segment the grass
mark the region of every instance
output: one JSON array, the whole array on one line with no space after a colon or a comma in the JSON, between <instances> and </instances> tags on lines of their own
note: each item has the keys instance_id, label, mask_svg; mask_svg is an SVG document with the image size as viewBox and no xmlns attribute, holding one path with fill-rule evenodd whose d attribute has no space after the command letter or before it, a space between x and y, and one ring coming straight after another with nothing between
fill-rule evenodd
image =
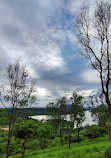
<instances>
[{"instance_id":1,"label":"grass","mask_svg":"<svg viewBox=\"0 0 111 158\"><path fill-rule=\"evenodd\" d=\"M88 139L86 140L81 142L80 144L76 143L71 144L71 149L68 149L68 145L64 145L64 147L58 146L48 149L45 150L45 152L42 150L32 152L28 153L25 154L25 157L28 158L104 158L104 153L106 149L110 146L111 146L111 142L108 137L102 137L93 139ZM21 158L21 156L20 154L12 157L9 158Z\"/></svg>"}]
</instances>

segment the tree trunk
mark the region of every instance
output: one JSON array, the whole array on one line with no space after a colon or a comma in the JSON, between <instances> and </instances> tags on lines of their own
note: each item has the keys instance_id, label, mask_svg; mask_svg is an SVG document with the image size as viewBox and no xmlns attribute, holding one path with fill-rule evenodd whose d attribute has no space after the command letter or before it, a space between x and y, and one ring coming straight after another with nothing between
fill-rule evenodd
<instances>
[{"instance_id":1,"label":"tree trunk","mask_svg":"<svg viewBox=\"0 0 111 158\"><path fill-rule=\"evenodd\" d=\"M70 135L69 133L69 150L70 148L71 142Z\"/></svg>"},{"instance_id":2,"label":"tree trunk","mask_svg":"<svg viewBox=\"0 0 111 158\"><path fill-rule=\"evenodd\" d=\"M23 148L22 157L24 157L24 155L26 148L25 144L26 144L27 139L25 139L23 143Z\"/></svg>"},{"instance_id":3,"label":"tree trunk","mask_svg":"<svg viewBox=\"0 0 111 158\"><path fill-rule=\"evenodd\" d=\"M108 94L105 95L106 102L108 106L110 116L111 118L111 104Z\"/></svg>"},{"instance_id":4,"label":"tree trunk","mask_svg":"<svg viewBox=\"0 0 111 158\"><path fill-rule=\"evenodd\" d=\"M111 141L111 132L109 132L109 138Z\"/></svg>"},{"instance_id":5,"label":"tree trunk","mask_svg":"<svg viewBox=\"0 0 111 158\"><path fill-rule=\"evenodd\" d=\"M15 107L14 103L13 106L11 114L9 121L9 128L8 137L8 141L6 151L6 158L8 158L10 154L10 145L13 133L12 125L14 125L13 119L14 111L14 105Z\"/></svg>"},{"instance_id":6,"label":"tree trunk","mask_svg":"<svg viewBox=\"0 0 111 158\"><path fill-rule=\"evenodd\" d=\"M79 127L77 133L79 134L77 135L78 143L80 142L80 136L79 138L80 132L80 130Z\"/></svg>"},{"instance_id":7,"label":"tree trunk","mask_svg":"<svg viewBox=\"0 0 111 158\"><path fill-rule=\"evenodd\" d=\"M11 137L11 124L9 124L9 128L8 137L8 141L6 151L6 158L8 158L10 154L10 149Z\"/></svg>"},{"instance_id":8,"label":"tree trunk","mask_svg":"<svg viewBox=\"0 0 111 158\"><path fill-rule=\"evenodd\" d=\"M60 136L61 144L63 147L63 143L62 134L61 126L59 129L60 134L59 132Z\"/></svg>"},{"instance_id":9,"label":"tree trunk","mask_svg":"<svg viewBox=\"0 0 111 158\"><path fill-rule=\"evenodd\" d=\"M10 144L11 140L9 135L8 138L8 140L6 153L6 158L8 158L10 154Z\"/></svg>"}]
</instances>

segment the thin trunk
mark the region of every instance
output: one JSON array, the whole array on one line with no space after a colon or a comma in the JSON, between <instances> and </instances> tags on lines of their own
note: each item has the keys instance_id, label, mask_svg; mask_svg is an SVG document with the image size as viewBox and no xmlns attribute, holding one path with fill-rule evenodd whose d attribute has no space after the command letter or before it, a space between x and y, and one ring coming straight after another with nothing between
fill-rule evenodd
<instances>
[{"instance_id":1,"label":"thin trunk","mask_svg":"<svg viewBox=\"0 0 111 158\"><path fill-rule=\"evenodd\" d=\"M78 144L80 141L80 136L79 138L80 133L80 129L78 129L77 134L78 132L77 138L78 136Z\"/></svg>"},{"instance_id":2,"label":"thin trunk","mask_svg":"<svg viewBox=\"0 0 111 158\"><path fill-rule=\"evenodd\" d=\"M11 130L13 129L11 129L13 121L13 117L14 109L14 104L13 106L12 113L10 117L9 126L8 139L8 141L6 151L6 158L8 158L10 154L10 145L12 137L12 131Z\"/></svg>"},{"instance_id":3,"label":"thin trunk","mask_svg":"<svg viewBox=\"0 0 111 158\"><path fill-rule=\"evenodd\" d=\"M61 143L62 147L63 145L62 132L61 128L60 126L59 131Z\"/></svg>"},{"instance_id":4,"label":"thin trunk","mask_svg":"<svg viewBox=\"0 0 111 158\"><path fill-rule=\"evenodd\" d=\"M9 131L8 136L8 140L6 152L6 158L8 158L10 154L10 149L11 137L11 128L9 124Z\"/></svg>"},{"instance_id":5,"label":"thin trunk","mask_svg":"<svg viewBox=\"0 0 111 158\"><path fill-rule=\"evenodd\" d=\"M26 145L25 147L27 139L25 139L23 143L23 148L22 157L24 157L25 149L26 151Z\"/></svg>"},{"instance_id":6,"label":"thin trunk","mask_svg":"<svg viewBox=\"0 0 111 158\"><path fill-rule=\"evenodd\" d=\"M70 149L71 143L71 138L70 137L71 137L69 132L69 149Z\"/></svg>"},{"instance_id":7,"label":"thin trunk","mask_svg":"<svg viewBox=\"0 0 111 158\"><path fill-rule=\"evenodd\" d=\"M109 132L109 138L111 141L111 132Z\"/></svg>"},{"instance_id":8,"label":"thin trunk","mask_svg":"<svg viewBox=\"0 0 111 158\"><path fill-rule=\"evenodd\" d=\"M111 104L108 94L105 95L106 99L106 102L108 106L110 117L111 115Z\"/></svg>"},{"instance_id":9,"label":"thin trunk","mask_svg":"<svg viewBox=\"0 0 111 158\"><path fill-rule=\"evenodd\" d=\"M70 148L70 141L69 143L69 150Z\"/></svg>"}]
</instances>

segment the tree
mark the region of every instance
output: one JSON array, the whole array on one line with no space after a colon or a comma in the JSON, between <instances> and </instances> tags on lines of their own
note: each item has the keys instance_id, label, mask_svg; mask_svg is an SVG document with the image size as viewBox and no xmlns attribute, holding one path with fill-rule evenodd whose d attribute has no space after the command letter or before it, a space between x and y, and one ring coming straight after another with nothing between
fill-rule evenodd
<instances>
[{"instance_id":1,"label":"tree","mask_svg":"<svg viewBox=\"0 0 111 158\"><path fill-rule=\"evenodd\" d=\"M11 141L14 131L14 127L17 117L21 114L17 112L17 109L21 109L20 111L21 113L22 109L28 107L28 106L33 104L35 101L36 100L35 91L36 80L35 79L30 82L29 77L29 73L26 67L20 65L19 62L15 62L17 63L11 64L6 68L6 72L4 82L5 80L4 88L5 92L2 94L1 95L0 102L1 100L2 105L6 108L5 102L6 103L7 101L9 106L10 104L11 112L9 115L9 126L8 139L6 155L6 158L8 158L10 154L10 147ZM3 98L5 99L2 99Z\"/></svg>"},{"instance_id":2,"label":"tree","mask_svg":"<svg viewBox=\"0 0 111 158\"><path fill-rule=\"evenodd\" d=\"M61 142L62 147L63 145L62 131L62 127L64 123L64 121L66 117L66 99L67 98L63 97L57 101L58 102L54 104L53 102L48 104L46 110L48 115L50 115L52 119L52 121L54 125L55 126L59 128L59 134Z\"/></svg>"},{"instance_id":3,"label":"tree","mask_svg":"<svg viewBox=\"0 0 111 158\"><path fill-rule=\"evenodd\" d=\"M36 132L36 136L37 134L37 129L36 131L37 126L36 123L35 123L31 120L27 120L19 118L18 118L15 125L15 131L14 136L20 139L24 139L23 140L22 148L23 147L22 157L24 157L25 152L26 148L26 144L29 138L35 137L34 136Z\"/></svg>"},{"instance_id":4,"label":"tree","mask_svg":"<svg viewBox=\"0 0 111 158\"><path fill-rule=\"evenodd\" d=\"M93 108L91 112L92 114L92 116L95 122L96 121L100 126L104 127L108 134L110 139L111 139L111 119L110 115L108 111L108 108L105 104L101 104L99 105L95 108Z\"/></svg>"},{"instance_id":5,"label":"tree","mask_svg":"<svg viewBox=\"0 0 111 158\"><path fill-rule=\"evenodd\" d=\"M78 135L78 144L79 142L80 128L82 124L82 123L85 119L85 111L86 111L84 107L83 106L83 102L82 104L83 97L78 95L76 92L73 92L73 93L70 99L71 99L72 105L71 103L70 115L70 119L73 123L74 127L78 128L77 129Z\"/></svg>"},{"instance_id":6,"label":"tree","mask_svg":"<svg viewBox=\"0 0 111 158\"><path fill-rule=\"evenodd\" d=\"M48 148L47 147L47 142L48 144L47 140L52 138L53 134L53 130L52 126L47 123L45 123L39 127L37 131L38 135L40 139L41 150L42 149Z\"/></svg>"},{"instance_id":7,"label":"tree","mask_svg":"<svg viewBox=\"0 0 111 158\"><path fill-rule=\"evenodd\" d=\"M65 130L67 135L68 141L68 146L70 150L72 140L72 136L71 135L73 131L74 126L73 123L74 122L68 121L67 120Z\"/></svg>"},{"instance_id":8,"label":"tree","mask_svg":"<svg viewBox=\"0 0 111 158\"><path fill-rule=\"evenodd\" d=\"M111 52L110 48L111 42L110 44L111 33L110 29L111 21L111 6L110 2L102 0L98 2L97 2L95 7L93 12L92 12L88 6L86 7L81 8L81 9L80 13L76 19L77 36L81 45L84 50L85 51L82 50L81 54L87 58L90 62L90 63L94 69L98 72L101 83L101 90L105 97L105 99L109 109L111 116L111 98L110 100L111 92L110 94L111 86Z\"/></svg>"},{"instance_id":9,"label":"tree","mask_svg":"<svg viewBox=\"0 0 111 158\"><path fill-rule=\"evenodd\" d=\"M92 109L91 114L93 116L93 120L99 124L100 125L105 126L106 125L106 121L111 117L109 117L108 108L105 104L100 104L102 105L99 105L95 108Z\"/></svg>"}]
</instances>

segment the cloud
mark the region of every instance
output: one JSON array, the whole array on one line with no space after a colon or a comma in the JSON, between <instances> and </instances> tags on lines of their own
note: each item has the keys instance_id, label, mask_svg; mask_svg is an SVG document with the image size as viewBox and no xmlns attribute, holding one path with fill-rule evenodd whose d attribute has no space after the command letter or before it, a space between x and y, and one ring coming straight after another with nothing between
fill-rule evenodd
<instances>
[{"instance_id":1,"label":"cloud","mask_svg":"<svg viewBox=\"0 0 111 158\"><path fill-rule=\"evenodd\" d=\"M100 79L98 74L96 70L92 69L86 69L88 70L84 70L82 73L82 76L81 76L83 80L84 81L90 83L100 83Z\"/></svg>"},{"instance_id":2,"label":"cloud","mask_svg":"<svg viewBox=\"0 0 111 158\"><path fill-rule=\"evenodd\" d=\"M39 97L44 97L42 96L50 95L50 93L44 88L43 88L39 87L41 88L37 87L37 92Z\"/></svg>"},{"instance_id":3,"label":"cloud","mask_svg":"<svg viewBox=\"0 0 111 158\"><path fill-rule=\"evenodd\" d=\"M70 0L68 1L64 0L60 1L60 0L43 0L29 0L31 1L23 0L1 0L0 3L0 57L0 67L5 67L11 62L15 61L16 59L20 60L21 64L26 64L32 77L37 77L38 81L38 93L37 106L45 106L49 101L53 101L62 96L76 89L82 90L84 89L86 90L95 88L97 86L95 81L91 86L91 77L89 77L88 72L83 72L86 64L81 58L79 51L78 43L76 38L74 34L74 29L72 26L73 15L77 11L79 7L80 1L74 0L76 1ZM81 77L81 72L83 73Z\"/></svg>"},{"instance_id":4,"label":"cloud","mask_svg":"<svg viewBox=\"0 0 111 158\"><path fill-rule=\"evenodd\" d=\"M82 90L78 92L78 94L84 96L82 97L87 97L91 95L92 94L96 94L97 91L95 89L92 89L88 90Z\"/></svg>"}]
</instances>

